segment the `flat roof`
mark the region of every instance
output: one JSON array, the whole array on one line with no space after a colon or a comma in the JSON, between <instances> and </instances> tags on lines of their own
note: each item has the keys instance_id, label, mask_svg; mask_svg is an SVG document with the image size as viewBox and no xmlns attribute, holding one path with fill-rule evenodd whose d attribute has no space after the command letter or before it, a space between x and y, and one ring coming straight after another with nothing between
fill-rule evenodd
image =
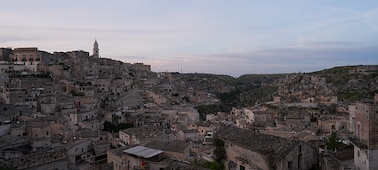
<instances>
[{"instance_id":1,"label":"flat roof","mask_svg":"<svg viewBox=\"0 0 378 170\"><path fill-rule=\"evenodd\" d=\"M158 150L154 149L141 146L135 146L137 147L130 148L123 151L123 152L137 156L145 158L150 158L159 154L163 152L162 150Z\"/></svg>"}]
</instances>

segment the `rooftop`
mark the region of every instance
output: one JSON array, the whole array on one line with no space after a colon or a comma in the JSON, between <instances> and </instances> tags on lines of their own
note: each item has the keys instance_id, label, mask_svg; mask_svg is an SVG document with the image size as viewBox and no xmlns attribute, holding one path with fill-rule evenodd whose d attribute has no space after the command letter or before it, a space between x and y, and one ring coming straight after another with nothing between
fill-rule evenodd
<instances>
[{"instance_id":1,"label":"rooftop","mask_svg":"<svg viewBox=\"0 0 378 170\"><path fill-rule=\"evenodd\" d=\"M133 135L141 139L156 138L154 137L159 136L165 134L169 134L172 132L168 129L164 129L163 127L151 125L152 126L144 126L132 128L130 128L122 130L123 132L128 134Z\"/></svg>"},{"instance_id":2,"label":"rooftop","mask_svg":"<svg viewBox=\"0 0 378 170\"><path fill-rule=\"evenodd\" d=\"M148 147L165 151L178 152L179 152L183 153L185 150L189 145L189 143L184 141L174 140L172 141L167 142L159 141L153 141L145 145L147 147Z\"/></svg>"},{"instance_id":3,"label":"rooftop","mask_svg":"<svg viewBox=\"0 0 378 170\"><path fill-rule=\"evenodd\" d=\"M123 152L133 155L145 158L150 158L155 156L158 155L163 152L163 151L150 148L141 146L135 146L137 147L130 148L123 151Z\"/></svg>"},{"instance_id":4,"label":"rooftop","mask_svg":"<svg viewBox=\"0 0 378 170\"><path fill-rule=\"evenodd\" d=\"M4 146L11 145L15 145L21 143L30 141L30 139L22 137L10 135L5 135L0 137L0 148L2 148Z\"/></svg>"},{"instance_id":5,"label":"rooftop","mask_svg":"<svg viewBox=\"0 0 378 170\"><path fill-rule=\"evenodd\" d=\"M14 158L7 160L8 164L9 164L18 168L19 169L29 168L35 166L41 165L52 162L61 160L66 158L66 152L63 150L58 150L60 151L45 152L39 153L35 153L23 156L18 158Z\"/></svg>"},{"instance_id":6,"label":"rooftop","mask_svg":"<svg viewBox=\"0 0 378 170\"><path fill-rule=\"evenodd\" d=\"M260 133L231 126L225 126L220 129L216 136L221 139L227 141L231 142L236 145L243 147L252 151L257 152L263 154L271 154L277 156L283 156L294 147L298 145L298 141L291 140L275 136Z\"/></svg>"}]
</instances>

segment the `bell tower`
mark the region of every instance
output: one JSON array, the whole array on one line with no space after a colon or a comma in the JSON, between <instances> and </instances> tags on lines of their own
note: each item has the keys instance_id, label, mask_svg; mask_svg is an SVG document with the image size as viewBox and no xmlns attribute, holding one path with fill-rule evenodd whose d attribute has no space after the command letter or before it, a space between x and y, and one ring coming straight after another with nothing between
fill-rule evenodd
<instances>
[{"instance_id":1,"label":"bell tower","mask_svg":"<svg viewBox=\"0 0 378 170\"><path fill-rule=\"evenodd\" d=\"M96 38L93 46L93 57L98 58L99 58L99 49L98 44Z\"/></svg>"}]
</instances>

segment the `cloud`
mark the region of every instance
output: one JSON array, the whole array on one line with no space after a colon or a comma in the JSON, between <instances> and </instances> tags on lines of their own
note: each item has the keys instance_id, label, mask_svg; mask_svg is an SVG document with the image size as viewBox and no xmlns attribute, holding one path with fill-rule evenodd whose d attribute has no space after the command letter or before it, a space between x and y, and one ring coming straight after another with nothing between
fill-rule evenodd
<instances>
[{"instance_id":1,"label":"cloud","mask_svg":"<svg viewBox=\"0 0 378 170\"><path fill-rule=\"evenodd\" d=\"M180 71L182 66L184 72L203 72L238 75L248 73L263 73L309 71L329 66L356 63L360 64L369 63L378 63L370 56L376 56L377 52L374 48L378 42L378 19L378 9L373 5L349 2L344 3L312 1L242 1L238 3L227 1L187 1L183 2L163 1L127 1L119 0L109 2L103 1L56 1L38 0L31 3L24 1L10 1L0 6L0 45L16 47L34 46L47 51L67 51L81 49L92 52L93 39L97 37L100 47L100 56L117 59L127 62L143 62L151 65L154 71Z\"/></svg>"},{"instance_id":2,"label":"cloud","mask_svg":"<svg viewBox=\"0 0 378 170\"><path fill-rule=\"evenodd\" d=\"M377 8L370 10L365 13L363 20L365 22L376 32L378 32L378 8Z\"/></svg>"},{"instance_id":3,"label":"cloud","mask_svg":"<svg viewBox=\"0 0 378 170\"><path fill-rule=\"evenodd\" d=\"M151 64L154 71L160 72L168 70L180 72L182 67L183 72L198 72L205 73L228 74L237 77L243 74L254 73L281 73L306 72L310 72L332 67L345 65L374 64L378 64L378 60L376 59L376 55L378 52L378 46L362 48L357 47L333 48L307 48L302 47L280 48L269 48L240 53L202 54L191 54L172 56L148 56L143 59L143 62L147 64Z\"/></svg>"}]
</instances>

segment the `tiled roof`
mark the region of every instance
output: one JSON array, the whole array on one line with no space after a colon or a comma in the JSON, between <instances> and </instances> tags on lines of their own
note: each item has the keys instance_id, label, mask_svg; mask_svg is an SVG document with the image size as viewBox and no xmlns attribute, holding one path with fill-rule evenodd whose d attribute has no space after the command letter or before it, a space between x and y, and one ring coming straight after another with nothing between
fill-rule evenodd
<instances>
[{"instance_id":1,"label":"tiled roof","mask_svg":"<svg viewBox=\"0 0 378 170\"><path fill-rule=\"evenodd\" d=\"M166 142L158 141L153 141L145 145L147 147L148 147L165 151L178 152L179 152L183 153L187 147L188 147L189 143L184 141L173 140L173 141Z\"/></svg>"},{"instance_id":2,"label":"tiled roof","mask_svg":"<svg viewBox=\"0 0 378 170\"><path fill-rule=\"evenodd\" d=\"M243 147L252 151L257 152L263 154L272 154L276 156L283 156L299 143L297 142L299 141L291 140L279 137L260 133L231 126L226 126L221 128L218 132L216 136L217 137L225 141L228 141L238 146Z\"/></svg>"}]
</instances>

